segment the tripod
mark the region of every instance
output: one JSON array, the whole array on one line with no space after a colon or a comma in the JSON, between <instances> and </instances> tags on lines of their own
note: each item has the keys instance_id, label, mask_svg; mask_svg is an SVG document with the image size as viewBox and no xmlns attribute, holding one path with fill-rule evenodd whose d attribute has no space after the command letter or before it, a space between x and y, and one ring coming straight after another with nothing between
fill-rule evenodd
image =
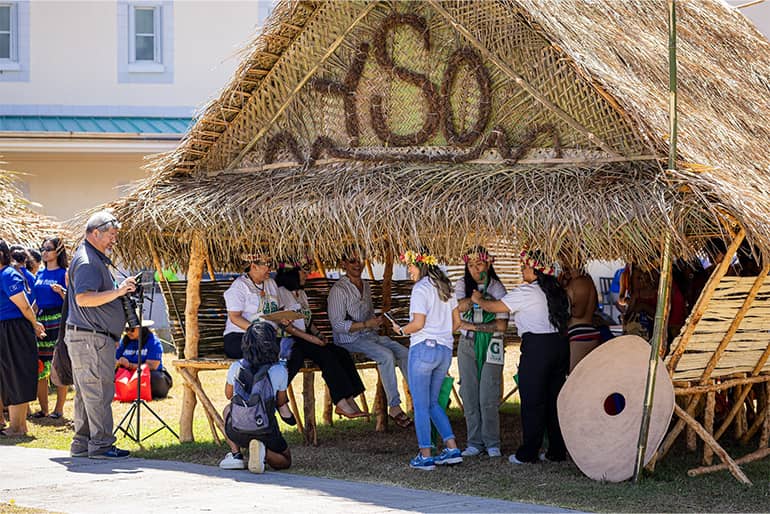
<instances>
[{"instance_id":1,"label":"tripod","mask_svg":"<svg viewBox=\"0 0 770 514\"><path fill-rule=\"evenodd\" d=\"M114 437L120 431L128 438L139 444L162 430L166 429L179 439L178 435L148 404L145 400L141 398L141 380L142 350L144 342L144 336L142 328L144 296L141 282L137 281L136 295L139 300L137 303L137 317L139 324L139 331L137 357L137 387L136 398L132 401L129 409L118 424L113 433ZM142 437L141 432L141 413L143 407L160 422L161 426L148 435ZM153 278L153 293L155 283Z\"/></svg>"}]
</instances>

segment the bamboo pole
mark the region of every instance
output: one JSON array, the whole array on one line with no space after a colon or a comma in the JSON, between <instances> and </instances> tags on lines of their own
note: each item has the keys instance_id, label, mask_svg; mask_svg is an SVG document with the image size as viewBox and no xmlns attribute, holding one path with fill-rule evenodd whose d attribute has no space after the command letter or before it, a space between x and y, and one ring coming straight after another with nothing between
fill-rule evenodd
<instances>
[{"instance_id":1,"label":"bamboo pole","mask_svg":"<svg viewBox=\"0 0 770 514\"><path fill-rule=\"evenodd\" d=\"M714 425L715 399L716 393L712 391L706 394L706 401L704 425L705 430L710 434L713 434ZM710 446L704 445L703 459L702 461L705 466L711 465L713 460L713 452Z\"/></svg>"},{"instance_id":2,"label":"bamboo pole","mask_svg":"<svg viewBox=\"0 0 770 514\"><path fill-rule=\"evenodd\" d=\"M660 349L667 335L667 326L671 278L671 234L668 230L664 238L662 260L662 266L659 285L653 337L650 353L645 392L644 407L638 440L637 454L633 477L633 482L638 484L643 469L653 405L655 386ZM677 71L676 48L676 0L668 0L669 30L669 149L668 172L674 172L676 168L677 146Z\"/></svg>"},{"instance_id":3,"label":"bamboo pole","mask_svg":"<svg viewBox=\"0 0 770 514\"><path fill-rule=\"evenodd\" d=\"M194 359L198 357L199 328L198 323L198 309L200 305L200 284L202 276L205 257L205 246L200 234L194 232L191 242L190 260L188 265L185 313L185 343L184 354L186 359ZM193 425L194 412L197 401L194 390L185 387L184 392L182 410L180 417L180 442L194 442ZM189 373L197 381L197 370Z\"/></svg>"}]
</instances>

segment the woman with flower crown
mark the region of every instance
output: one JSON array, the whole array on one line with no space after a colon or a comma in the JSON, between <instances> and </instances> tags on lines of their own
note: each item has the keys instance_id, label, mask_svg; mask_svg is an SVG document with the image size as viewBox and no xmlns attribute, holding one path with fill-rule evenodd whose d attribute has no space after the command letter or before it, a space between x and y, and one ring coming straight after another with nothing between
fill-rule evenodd
<instances>
[{"instance_id":1,"label":"woman with flower crown","mask_svg":"<svg viewBox=\"0 0 770 514\"><path fill-rule=\"evenodd\" d=\"M402 328L393 322L393 329L402 335L410 335L408 378L413 400L415 428L420 452L410 462L410 467L422 470L432 470L436 465L457 464L462 462L463 458L457 445L447 414L438 402L439 392L452 360L453 331L458 328L473 328L461 322L457 306L457 299L453 296L451 283L444 272L439 268L437 258L424 250L419 252L407 251L401 257L401 261L408 266L409 277L415 282L410 299L410 322ZM432 457L431 420L436 427L446 446L437 457Z\"/></svg>"},{"instance_id":2,"label":"woman with flower crown","mask_svg":"<svg viewBox=\"0 0 770 514\"><path fill-rule=\"evenodd\" d=\"M457 352L457 356L460 379L460 388L467 428L467 448L461 453L465 457L477 456L485 449L490 457L500 457L499 403L503 365L503 335L507 324L508 314L487 312L471 300L472 291L480 291L486 299L499 300L505 296L506 290L496 274L493 264L494 259L483 246L476 246L469 249L463 257L465 265L464 276L455 283L455 295L458 301L458 308L463 320L473 325L473 330L462 330Z\"/></svg>"},{"instance_id":3,"label":"woman with flower crown","mask_svg":"<svg viewBox=\"0 0 770 514\"><path fill-rule=\"evenodd\" d=\"M521 255L523 284L509 292L500 300L486 300L479 291L472 292L472 300L485 311L498 313L509 312L514 315L514 322L521 337L521 355L518 369L523 441L517 452L508 458L512 464L532 463L538 460L561 461L566 460L566 447L560 430L557 413L557 397L565 381L569 366L569 345L567 337L567 324L571 315L567 294L554 277L554 268L539 251L524 251ZM549 448L545 454L539 454L544 434L547 429Z\"/></svg>"}]
</instances>

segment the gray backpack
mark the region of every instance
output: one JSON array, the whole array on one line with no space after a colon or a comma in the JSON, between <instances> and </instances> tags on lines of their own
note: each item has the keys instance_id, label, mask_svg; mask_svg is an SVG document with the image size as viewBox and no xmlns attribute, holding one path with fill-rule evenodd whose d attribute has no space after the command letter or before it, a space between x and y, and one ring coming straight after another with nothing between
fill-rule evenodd
<instances>
[{"instance_id":1,"label":"gray backpack","mask_svg":"<svg viewBox=\"0 0 770 514\"><path fill-rule=\"evenodd\" d=\"M255 372L246 359L241 359L240 364L241 368L234 382L234 393L231 399L231 409L226 421L226 434L232 441L246 448L251 440L265 438L274 430L275 420L274 414L276 406L274 392L269 376L268 371L270 364L261 365Z\"/></svg>"}]
</instances>

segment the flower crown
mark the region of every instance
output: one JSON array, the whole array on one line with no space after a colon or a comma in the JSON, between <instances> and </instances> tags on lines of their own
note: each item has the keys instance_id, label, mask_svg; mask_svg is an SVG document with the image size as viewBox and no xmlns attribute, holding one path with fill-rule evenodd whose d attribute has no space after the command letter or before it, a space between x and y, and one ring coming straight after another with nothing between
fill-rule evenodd
<instances>
[{"instance_id":1,"label":"flower crown","mask_svg":"<svg viewBox=\"0 0 770 514\"><path fill-rule=\"evenodd\" d=\"M400 255L400 261L407 265L417 265L422 264L430 266L438 266L438 259L434 256L427 253L414 252L414 251L409 250Z\"/></svg>"},{"instance_id":2,"label":"flower crown","mask_svg":"<svg viewBox=\"0 0 770 514\"><path fill-rule=\"evenodd\" d=\"M479 251L475 252L468 253L462 257L463 262L466 264L471 261L475 261L477 260L482 262L486 262L492 264L494 261L494 257L486 252Z\"/></svg>"},{"instance_id":3,"label":"flower crown","mask_svg":"<svg viewBox=\"0 0 770 514\"><path fill-rule=\"evenodd\" d=\"M520 255L522 265L533 268L547 275L554 275L555 271L554 265L552 264L543 263L538 259L539 255L529 250L523 250Z\"/></svg>"}]
</instances>

